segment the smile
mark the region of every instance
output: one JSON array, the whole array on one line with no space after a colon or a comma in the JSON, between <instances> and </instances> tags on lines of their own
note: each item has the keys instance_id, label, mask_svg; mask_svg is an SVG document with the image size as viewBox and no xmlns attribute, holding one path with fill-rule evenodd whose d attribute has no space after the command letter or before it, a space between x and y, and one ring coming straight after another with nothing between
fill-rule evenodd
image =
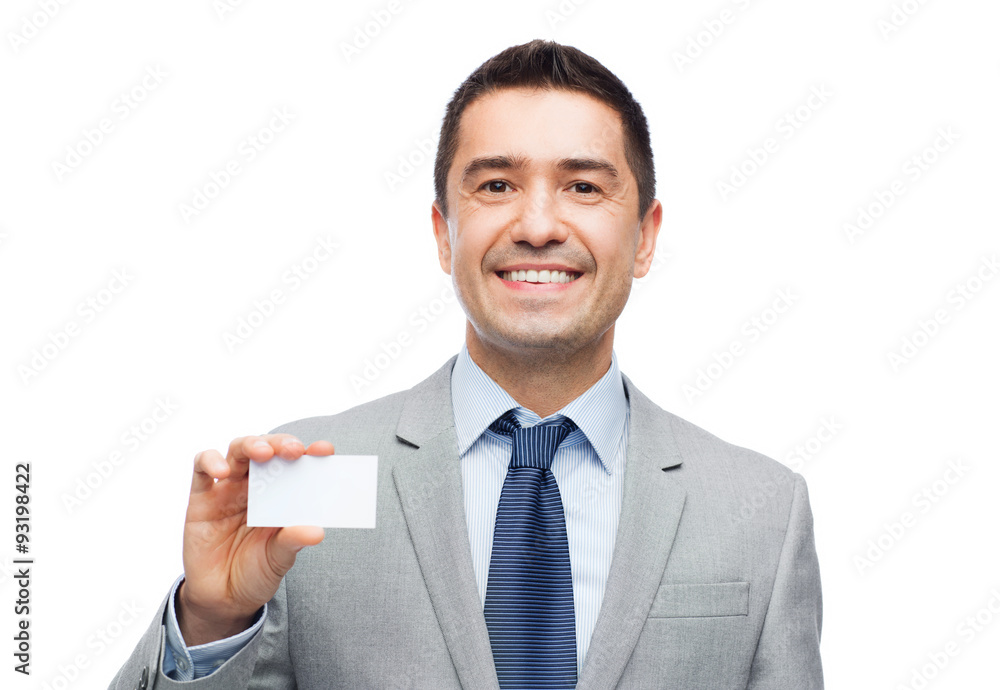
<instances>
[{"instance_id":1,"label":"smile","mask_svg":"<svg viewBox=\"0 0 1000 690\"><path fill-rule=\"evenodd\" d=\"M544 270L531 270L501 271L497 274L504 280L515 282L544 283L568 283L577 279L580 275L579 273L562 271L553 271L542 269Z\"/></svg>"}]
</instances>

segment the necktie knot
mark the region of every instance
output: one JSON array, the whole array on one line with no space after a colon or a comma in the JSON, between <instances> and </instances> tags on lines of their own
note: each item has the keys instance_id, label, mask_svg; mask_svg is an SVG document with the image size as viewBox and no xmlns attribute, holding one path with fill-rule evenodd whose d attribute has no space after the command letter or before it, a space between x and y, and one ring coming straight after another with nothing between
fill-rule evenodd
<instances>
[{"instance_id":1,"label":"necktie knot","mask_svg":"<svg viewBox=\"0 0 1000 690\"><path fill-rule=\"evenodd\" d=\"M577 426L573 421L567 418L530 427L522 427L511 409L492 423L489 428L496 433L512 436L513 450L510 467L534 467L540 469L549 469L557 449L562 442Z\"/></svg>"}]
</instances>

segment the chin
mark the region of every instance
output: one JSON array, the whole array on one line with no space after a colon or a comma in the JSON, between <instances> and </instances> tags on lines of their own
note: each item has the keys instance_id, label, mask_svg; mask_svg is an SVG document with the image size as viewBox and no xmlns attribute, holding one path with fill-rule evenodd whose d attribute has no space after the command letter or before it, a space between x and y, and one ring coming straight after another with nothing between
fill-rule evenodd
<instances>
[{"instance_id":1,"label":"chin","mask_svg":"<svg viewBox=\"0 0 1000 690\"><path fill-rule=\"evenodd\" d=\"M548 327L528 328L511 328L495 330L489 340L507 349L512 349L520 351L537 351L538 355L547 354L559 351L573 351L578 350L582 342L589 342L595 338L584 338L578 330L571 328L558 329L553 327L549 323Z\"/></svg>"}]
</instances>

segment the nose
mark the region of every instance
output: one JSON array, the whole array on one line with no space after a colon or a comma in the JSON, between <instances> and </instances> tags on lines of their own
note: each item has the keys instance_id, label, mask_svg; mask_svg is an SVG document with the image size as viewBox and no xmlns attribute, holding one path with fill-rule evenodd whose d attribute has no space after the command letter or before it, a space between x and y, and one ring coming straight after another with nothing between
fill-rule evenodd
<instances>
[{"instance_id":1,"label":"nose","mask_svg":"<svg viewBox=\"0 0 1000 690\"><path fill-rule=\"evenodd\" d=\"M518 209L518 216L511 229L511 241L516 242L527 242L535 247L542 247L551 242L564 243L568 237L568 229L565 223L561 220L557 201L551 194L543 190L537 190L530 194L525 194Z\"/></svg>"}]
</instances>

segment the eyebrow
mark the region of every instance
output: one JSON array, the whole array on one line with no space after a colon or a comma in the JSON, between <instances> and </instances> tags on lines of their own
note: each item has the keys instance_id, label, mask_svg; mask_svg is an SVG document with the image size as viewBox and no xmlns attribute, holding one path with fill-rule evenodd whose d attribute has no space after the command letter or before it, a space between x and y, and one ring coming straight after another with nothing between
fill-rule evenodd
<instances>
[{"instance_id":1,"label":"eyebrow","mask_svg":"<svg viewBox=\"0 0 1000 690\"><path fill-rule=\"evenodd\" d=\"M498 156L487 156L475 158L468 163L463 170L461 178L463 181L467 178L477 174L485 170L496 170L500 171L513 170L524 170L527 166L527 161L524 157L518 156L496 155Z\"/></svg>"},{"instance_id":2,"label":"eyebrow","mask_svg":"<svg viewBox=\"0 0 1000 690\"><path fill-rule=\"evenodd\" d=\"M464 180L485 170L506 171L510 170L521 171L528 167L528 159L522 156L497 155L474 158L463 169L461 179ZM618 169L608 160L597 158L581 157L559 159L556 164L557 168L564 171L592 171L603 172L616 179L619 177Z\"/></svg>"},{"instance_id":3,"label":"eyebrow","mask_svg":"<svg viewBox=\"0 0 1000 690\"><path fill-rule=\"evenodd\" d=\"M557 161L557 167L562 170L569 171L589 171L604 172L615 178L619 177L618 170L611 162L604 159L594 158L565 158Z\"/></svg>"}]
</instances>

